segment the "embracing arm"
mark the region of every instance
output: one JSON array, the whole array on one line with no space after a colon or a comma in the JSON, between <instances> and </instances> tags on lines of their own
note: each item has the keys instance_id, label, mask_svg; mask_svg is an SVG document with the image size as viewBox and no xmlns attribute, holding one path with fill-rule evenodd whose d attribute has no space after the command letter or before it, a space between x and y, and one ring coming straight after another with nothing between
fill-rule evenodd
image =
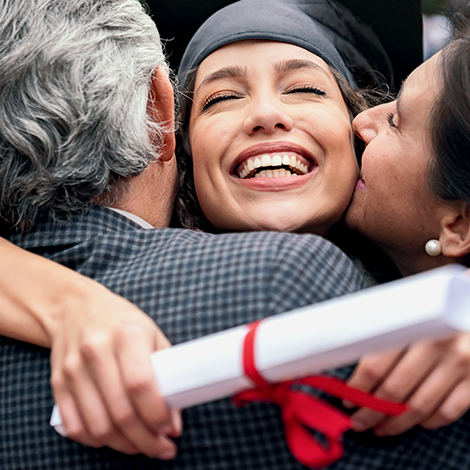
<instances>
[{"instance_id":1,"label":"embracing arm","mask_svg":"<svg viewBox=\"0 0 470 470\"><path fill-rule=\"evenodd\" d=\"M0 289L0 334L9 337L45 347L51 347L51 340L50 333L54 321L63 305L71 301L74 296L79 298L81 289L86 286L81 285L81 277L69 270L39 256L31 254L0 238Z\"/></svg>"},{"instance_id":2,"label":"embracing arm","mask_svg":"<svg viewBox=\"0 0 470 470\"><path fill-rule=\"evenodd\" d=\"M51 380L55 400L59 406L68 436L84 444L97 447L105 445L129 454L140 453L159 458L172 458L176 451L175 443L166 436L180 433L179 417L170 414L158 392L149 356L153 351L169 346L169 342L154 322L136 306L94 281L54 262L27 252L0 238L0 335L51 348Z\"/></svg>"}]
</instances>

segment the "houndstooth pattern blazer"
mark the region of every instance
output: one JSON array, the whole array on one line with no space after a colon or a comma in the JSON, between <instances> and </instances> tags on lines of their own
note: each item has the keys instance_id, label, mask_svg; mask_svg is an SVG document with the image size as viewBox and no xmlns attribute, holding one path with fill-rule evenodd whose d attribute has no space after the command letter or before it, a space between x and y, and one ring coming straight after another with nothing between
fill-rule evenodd
<instances>
[{"instance_id":1,"label":"houndstooth pattern blazer","mask_svg":"<svg viewBox=\"0 0 470 470\"><path fill-rule=\"evenodd\" d=\"M358 290L363 287L361 279L346 256L328 242L311 235L260 233L214 235L173 229L145 230L126 218L104 208L94 207L89 213L57 226L43 224L26 236L11 235L10 240L22 247L50 258L97 280L142 308L157 322L172 343L177 343L288 310ZM253 404L245 408L235 408L228 399L184 410L184 435L178 440L179 454L173 462L163 462L141 456L126 456L108 449L92 449L58 436L48 424L53 403L49 382L49 351L0 336L0 469L77 470L120 469L249 470L302 469L286 448L279 410L270 404ZM348 433L345 438L346 455L330 469L396 470L403 469L470 469L470 453L466 451L466 436L470 436L466 418L455 425L436 432L423 431L417 428L395 439L375 439L369 434ZM346 368L333 372L345 378L351 370Z\"/></svg>"}]
</instances>

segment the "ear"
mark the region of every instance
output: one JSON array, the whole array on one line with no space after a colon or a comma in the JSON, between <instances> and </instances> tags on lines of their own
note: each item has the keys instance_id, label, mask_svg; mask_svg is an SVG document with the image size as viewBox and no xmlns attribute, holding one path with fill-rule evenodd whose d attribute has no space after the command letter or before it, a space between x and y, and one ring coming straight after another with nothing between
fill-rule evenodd
<instances>
[{"instance_id":1,"label":"ear","mask_svg":"<svg viewBox=\"0 0 470 470\"><path fill-rule=\"evenodd\" d=\"M158 142L160 149L160 157L162 161L169 161L174 156L175 148L174 121L174 94L173 89L166 72L160 65L154 72L152 79L151 89L148 102L147 111L152 120L164 126L169 131L164 133L162 142Z\"/></svg>"},{"instance_id":2,"label":"ear","mask_svg":"<svg viewBox=\"0 0 470 470\"><path fill-rule=\"evenodd\" d=\"M461 258L470 253L470 221L469 208L466 203L461 202L448 210L441 220L441 234L439 240L440 241L443 255L449 258Z\"/></svg>"}]
</instances>

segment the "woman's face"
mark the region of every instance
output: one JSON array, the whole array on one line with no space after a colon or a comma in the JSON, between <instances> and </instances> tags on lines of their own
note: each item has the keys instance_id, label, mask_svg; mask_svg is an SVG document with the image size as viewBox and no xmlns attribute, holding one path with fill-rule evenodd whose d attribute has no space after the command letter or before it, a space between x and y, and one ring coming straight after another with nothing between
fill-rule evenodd
<instances>
[{"instance_id":1,"label":"woman's face","mask_svg":"<svg viewBox=\"0 0 470 470\"><path fill-rule=\"evenodd\" d=\"M364 234L379 244L392 255L394 251L412 253L414 249L424 255L424 245L431 238L439 238L439 228L440 212L443 206L431 197L426 185L427 167L431 153L428 143L429 125L428 117L440 87L439 62L439 53L413 72L406 81L397 100L361 113L353 122L355 132L367 144L362 159L362 178L358 181L351 204L346 214L346 222L348 226Z\"/></svg>"},{"instance_id":2,"label":"woman's face","mask_svg":"<svg viewBox=\"0 0 470 470\"><path fill-rule=\"evenodd\" d=\"M322 234L335 222L339 220L349 203L358 175L349 114L336 81L324 60L304 49L290 44L268 41L241 41L219 48L202 62L196 76L194 100L191 110L189 132L194 164L194 177L197 196L204 214L213 225L222 230L260 230L307 231Z\"/></svg>"}]
</instances>

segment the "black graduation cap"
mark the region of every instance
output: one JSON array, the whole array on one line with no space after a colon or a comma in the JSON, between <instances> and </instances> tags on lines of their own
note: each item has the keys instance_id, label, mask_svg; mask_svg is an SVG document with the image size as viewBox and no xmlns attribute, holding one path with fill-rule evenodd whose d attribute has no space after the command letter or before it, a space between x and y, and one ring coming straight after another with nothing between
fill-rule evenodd
<instances>
[{"instance_id":1,"label":"black graduation cap","mask_svg":"<svg viewBox=\"0 0 470 470\"><path fill-rule=\"evenodd\" d=\"M371 26L388 54L395 72L395 83L399 86L402 80L415 68L422 62L422 17L420 0L337 0L348 8L364 22ZM235 2L228 0L146 0L163 40L168 40L166 44L166 51L173 69L177 68L187 44L201 24L211 15L221 8Z\"/></svg>"}]
</instances>

